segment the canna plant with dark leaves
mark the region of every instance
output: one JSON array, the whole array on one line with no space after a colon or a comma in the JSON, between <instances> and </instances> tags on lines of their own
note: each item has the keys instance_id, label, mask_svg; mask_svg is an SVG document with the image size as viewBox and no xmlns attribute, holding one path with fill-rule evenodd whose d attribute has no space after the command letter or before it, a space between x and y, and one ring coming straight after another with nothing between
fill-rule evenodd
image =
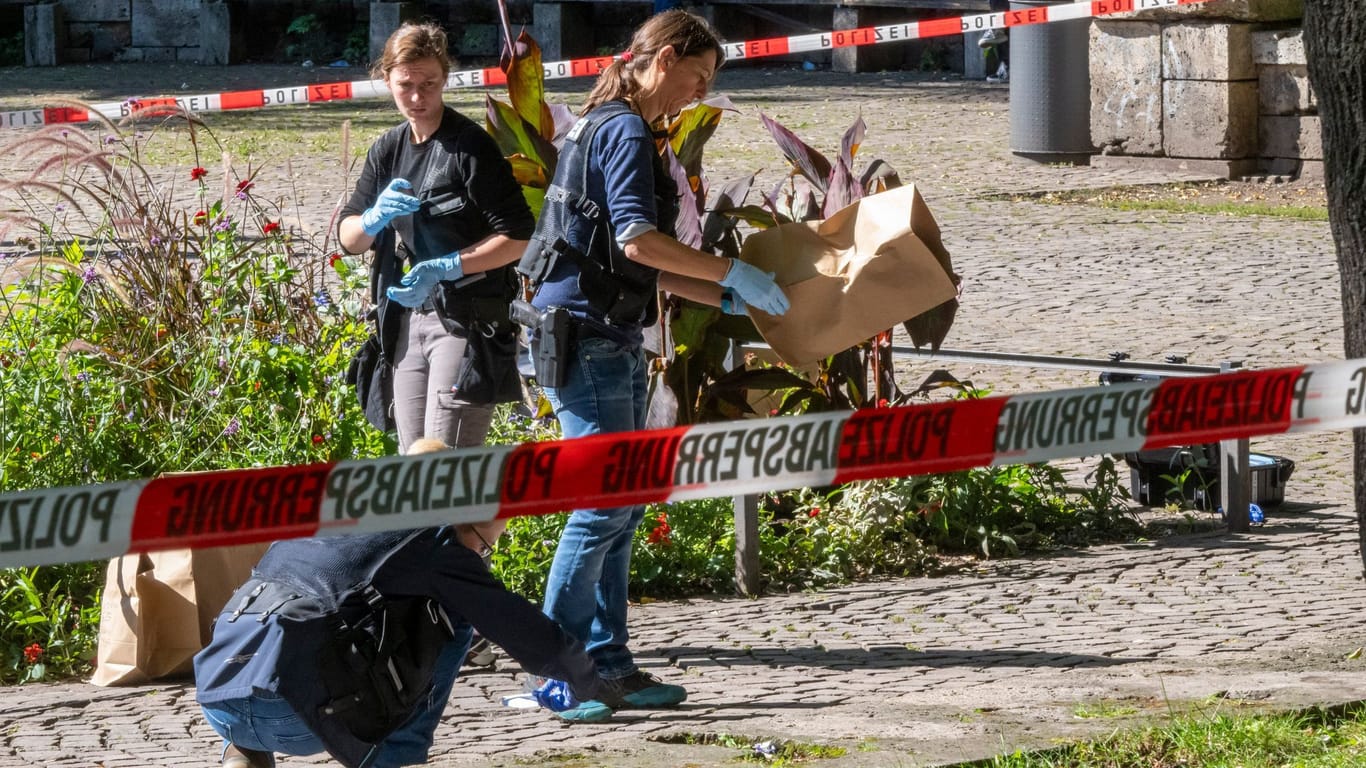
<instances>
[{"instance_id":1,"label":"canna plant with dark leaves","mask_svg":"<svg viewBox=\"0 0 1366 768\"><path fill-rule=\"evenodd\" d=\"M743 342L759 338L752 324L741 318L717 318L715 312L689 306L681 312L673 330L678 349L694 352L670 381L679 391L680 405L690 399L682 393L697 391L695 420L732 419L749 412L748 391L782 391L783 395L773 414L866 407L908 400L896 383L890 329L857 346L828 357L805 374L780 366L736 367L728 371L721 365L732 341ZM763 229L786 223L824 219L865 196L901 186L899 175L886 161L876 158L856 173L855 160L867 128L861 117L843 134L839 153L831 160L768 116L760 114L762 124L779 146L792 170L759 204L745 204L755 177L739 180L719 189L703 221L701 247L727 256L738 256L742 239L737 224ZM947 334L958 305L954 299L907 321L905 327L916 347L927 344L936 350ZM699 371L707 371L707 381L699 385ZM952 275L952 268L945 258L942 266Z\"/></svg>"}]
</instances>

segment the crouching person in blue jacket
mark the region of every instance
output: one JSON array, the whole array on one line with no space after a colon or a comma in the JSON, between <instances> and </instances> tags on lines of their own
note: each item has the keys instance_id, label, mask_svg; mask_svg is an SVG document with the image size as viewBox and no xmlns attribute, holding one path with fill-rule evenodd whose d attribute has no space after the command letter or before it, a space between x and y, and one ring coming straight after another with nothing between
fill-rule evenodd
<instances>
[{"instance_id":1,"label":"crouching person in blue jacket","mask_svg":"<svg viewBox=\"0 0 1366 768\"><path fill-rule=\"evenodd\" d=\"M489 573L481 557L503 526L464 525L338 537L289 540L275 543L215 621L212 642L194 658L197 697L209 724L224 738L223 768L272 768L275 754L308 755L325 751L348 768L382 768L423 763L475 627L534 675L566 681L570 696L537 697L554 710L599 703L597 720L611 716L612 708L598 702L601 681L593 660L579 643L525 599L509 591Z\"/></svg>"}]
</instances>

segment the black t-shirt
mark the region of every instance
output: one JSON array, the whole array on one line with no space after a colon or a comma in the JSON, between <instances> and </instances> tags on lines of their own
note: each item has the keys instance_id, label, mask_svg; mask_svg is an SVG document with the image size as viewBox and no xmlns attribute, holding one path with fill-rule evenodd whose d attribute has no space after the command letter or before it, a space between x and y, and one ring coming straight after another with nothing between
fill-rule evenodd
<instances>
[{"instance_id":1,"label":"black t-shirt","mask_svg":"<svg viewBox=\"0 0 1366 768\"><path fill-rule=\"evenodd\" d=\"M412 143L410 126L405 122L383 134L370 148L359 180L339 219L359 214L371 206L393 178L407 179L414 188L410 193L424 200L424 208L414 215L397 217L391 225L416 262L437 257L466 248L492 234L502 234L514 239L528 239L533 231L534 219L510 167L494 140L477 124L446 106L440 128L423 143Z\"/></svg>"}]
</instances>

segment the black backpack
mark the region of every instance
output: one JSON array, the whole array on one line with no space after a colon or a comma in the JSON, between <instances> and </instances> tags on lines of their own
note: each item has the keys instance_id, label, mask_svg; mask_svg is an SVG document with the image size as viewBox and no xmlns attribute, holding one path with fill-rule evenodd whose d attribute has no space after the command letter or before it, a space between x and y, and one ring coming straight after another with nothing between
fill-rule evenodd
<instances>
[{"instance_id":1,"label":"black backpack","mask_svg":"<svg viewBox=\"0 0 1366 768\"><path fill-rule=\"evenodd\" d=\"M370 571L361 583L333 598L319 597L287 582L254 578L240 588L229 605L234 608L230 615L220 616L219 621L255 620L263 625L263 634L243 638L244 646L228 653L247 652L274 666L279 695L286 699L331 755L348 768L367 768L377 756L379 744L412 716L431 691L437 661L456 631L440 602L425 595L382 595L370 582L390 555L402 549L420 530L402 538ZM272 637L279 654L260 653L262 639ZM276 632L269 631L268 618L273 618Z\"/></svg>"}]
</instances>

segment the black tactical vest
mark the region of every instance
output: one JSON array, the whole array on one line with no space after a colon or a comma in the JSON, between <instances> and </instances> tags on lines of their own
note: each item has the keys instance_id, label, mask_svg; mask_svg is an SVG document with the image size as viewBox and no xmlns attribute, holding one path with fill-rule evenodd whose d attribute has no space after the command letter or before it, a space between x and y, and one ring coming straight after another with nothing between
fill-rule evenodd
<instances>
[{"instance_id":1,"label":"black tactical vest","mask_svg":"<svg viewBox=\"0 0 1366 768\"><path fill-rule=\"evenodd\" d=\"M658 270L629 260L615 240L608 212L587 196L590 147L598 127L615 116L635 113L623 101L612 101L599 106L578 121L567 135L552 183L548 187L542 212L526 251L517 268L536 287L553 271L560 258L568 258L579 267L578 286L592 308L612 324L651 325L657 318ZM677 187L658 153L652 154L657 230L673 237L679 204ZM566 234L572 230L589 233L585 252L571 245Z\"/></svg>"}]
</instances>

